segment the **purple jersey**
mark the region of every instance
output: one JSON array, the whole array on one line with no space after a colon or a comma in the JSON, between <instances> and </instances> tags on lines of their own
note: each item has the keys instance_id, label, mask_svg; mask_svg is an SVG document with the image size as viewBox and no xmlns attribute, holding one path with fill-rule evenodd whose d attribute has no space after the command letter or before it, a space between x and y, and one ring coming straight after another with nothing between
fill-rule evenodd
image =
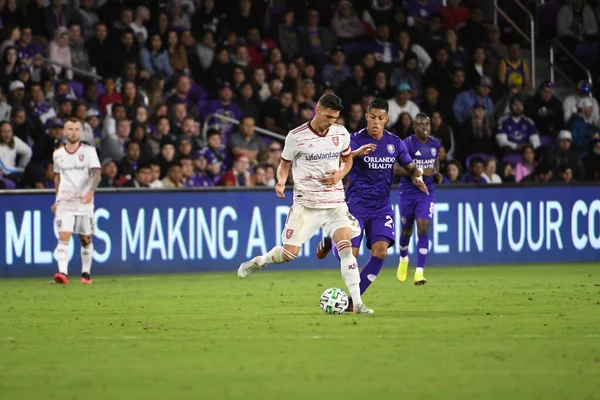
<instances>
[{"instance_id":1,"label":"purple jersey","mask_svg":"<svg viewBox=\"0 0 600 400\"><path fill-rule=\"evenodd\" d=\"M509 114L499 118L498 125L497 134L503 134L507 135L507 139L510 141L520 145L529 143L529 139L532 135L536 135L537 131L534 123L529 117L522 116L516 120Z\"/></svg>"},{"instance_id":2,"label":"purple jersey","mask_svg":"<svg viewBox=\"0 0 600 400\"><path fill-rule=\"evenodd\" d=\"M435 168L437 156L441 145L438 139L430 136L427 143L420 142L414 134L404 140L404 143L417 168L422 170L426 168ZM399 194L403 196L426 196L418 187L414 185L411 178L402 176L399 187ZM434 181L434 176L422 177L427 187L430 194L433 194L434 189L433 185Z\"/></svg>"},{"instance_id":3,"label":"purple jersey","mask_svg":"<svg viewBox=\"0 0 600 400\"><path fill-rule=\"evenodd\" d=\"M396 161L403 166L410 164L412 160L403 141L386 130L380 140L375 139L368 134L367 128L351 135L351 149L355 150L366 144L376 144L378 149L367 155L354 158L352 168L349 174L349 182L346 192L346 197L349 208L354 212L391 208L390 195L394 165Z\"/></svg>"}]
</instances>

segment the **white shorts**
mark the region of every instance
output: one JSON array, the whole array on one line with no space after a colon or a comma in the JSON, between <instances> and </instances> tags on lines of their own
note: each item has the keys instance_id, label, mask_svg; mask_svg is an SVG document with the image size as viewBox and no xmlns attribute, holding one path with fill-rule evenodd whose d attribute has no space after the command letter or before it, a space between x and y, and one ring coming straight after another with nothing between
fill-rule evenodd
<instances>
[{"instance_id":1,"label":"white shorts","mask_svg":"<svg viewBox=\"0 0 600 400\"><path fill-rule=\"evenodd\" d=\"M90 236L94 235L94 219L93 215L84 214L82 215L73 214L72 212L57 210L56 209L55 222L58 232L68 232L79 235Z\"/></svg>"},{"instance_id":2,"label":"white shorts","mask_svg":"<svg viewBox=\"0 0 600 400\"><path fill-rule=\"evenodd\" d=\"M290 208L284 229L282 233L282 243L300 247L312 237L317 232L319 228L322 228L327 236L332 237L336 230L343 228L352 228L352 238L358 236L361 232L358 221L351 215L345 203L333 208L321 209L304 207L304 206L295 204Z\"/></svg>"}]
</instances>

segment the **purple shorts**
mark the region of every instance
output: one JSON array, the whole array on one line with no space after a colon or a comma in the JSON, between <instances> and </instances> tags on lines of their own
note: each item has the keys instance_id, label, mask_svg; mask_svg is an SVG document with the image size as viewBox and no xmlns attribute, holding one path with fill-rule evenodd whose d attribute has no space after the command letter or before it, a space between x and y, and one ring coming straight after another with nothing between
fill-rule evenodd
<instances>
[{"instance_id":1,"label":"purple shorts","mask_svg":"<svg viewBox=\"0 0 600 400\"><path fill-rule=\"evenodd\" d=\"M394 245L395 241L395 231L393 213L391 209L386 211L370 213L370 214L363 210L362 213L351 209L350 212L357 220L360 226L361 231L360 235L352 239L352 247L359 247L362 241L363 235L366 235L367 242L366 243L368 249L371 249L371 245L378 241L387 241L390 247Z\"/></svg>"},{"instance_id":2,"label":"purple shorts","mask_svg":"<svg viewBox=\"0 0 600 400\"><path fill-rule=\"evenodd\" d=\"M433 220L434 206L435 201L434 196L431 192L430 195L415 197L399 195L399 201L398 201L401 220L401 226L412 225L416 219L424 219L431 222Z\"/></svg>"}]
</instances>

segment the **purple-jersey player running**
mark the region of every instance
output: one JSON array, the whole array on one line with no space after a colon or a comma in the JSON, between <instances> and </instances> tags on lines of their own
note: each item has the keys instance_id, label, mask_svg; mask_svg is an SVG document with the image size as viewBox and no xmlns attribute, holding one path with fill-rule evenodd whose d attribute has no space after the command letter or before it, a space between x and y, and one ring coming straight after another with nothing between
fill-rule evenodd
<instances>
[{"instance_id":1,"label":"purple-jersey player running","mask_svg":"<svg viewBox=\"0 0 600 400\"><path fill-rule=\"evenodd\" d=\"M390 195L395 162L398 162L405 169L408 176L412 176L415 190L427 192L421 173L409 155L407 149L402 140L384 129L388 119L388 101L376 98L369 106L366 114L367 128L352 135L350 144L354 161L353 166L348 176L349 181L345 194L349 211L360 224L361 234L352 239L353 254L357 257L364 232L367 242L367 246L371 251L371 257L360 273L360 291L362 295L376 278L382 268L389 247L395 243L394 215L391 204ZM325 237L318 246L317 257L321 259L326 257L333 246L330 237Z\"/></svg>"},{"instance_id":2,"label":"purple-jersey player running","mask_svg":"<svg viewBox=\"0 0 600 400\"><path fill-rule=\"evenodd\" d=\"M428 191L426 192L417 189L405 173L400 172L402 176L398 190L401 220L400 257L397 274L398 279L402 282L406 280L408 267L408 247L413 231L415 219L417 224L417 266L413 281L414 285L422 285L426 283L423 270L426 262L429 242L428 231L430 223L433 219L434 205L434 179L441 184L442 176L436 172L439 170L439 160L438 155L440 147L440 140L430 136L431 126L429 117L425 113L420 113L415 116L413 124L415 133L404 140L407 149L418 169L422 171Z\"/></svg>"}]
</instances>

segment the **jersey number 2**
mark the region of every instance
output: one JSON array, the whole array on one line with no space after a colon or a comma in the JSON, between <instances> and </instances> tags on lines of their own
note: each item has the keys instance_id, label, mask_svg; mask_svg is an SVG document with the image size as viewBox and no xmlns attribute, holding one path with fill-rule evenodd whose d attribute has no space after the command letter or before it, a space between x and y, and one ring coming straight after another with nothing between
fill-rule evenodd
<instances>
[{"instance_id":1,"label":"jersey number 2","mask_svg":"<svg viewBox=\"0 0 600 400\"><path fill-rule=\"evenodd\" d=\"M386 221L384 225L385 226L391 229L394 229L394 222L392 217L388 215L386 217Z\"/></svg>"}]
</instances>

